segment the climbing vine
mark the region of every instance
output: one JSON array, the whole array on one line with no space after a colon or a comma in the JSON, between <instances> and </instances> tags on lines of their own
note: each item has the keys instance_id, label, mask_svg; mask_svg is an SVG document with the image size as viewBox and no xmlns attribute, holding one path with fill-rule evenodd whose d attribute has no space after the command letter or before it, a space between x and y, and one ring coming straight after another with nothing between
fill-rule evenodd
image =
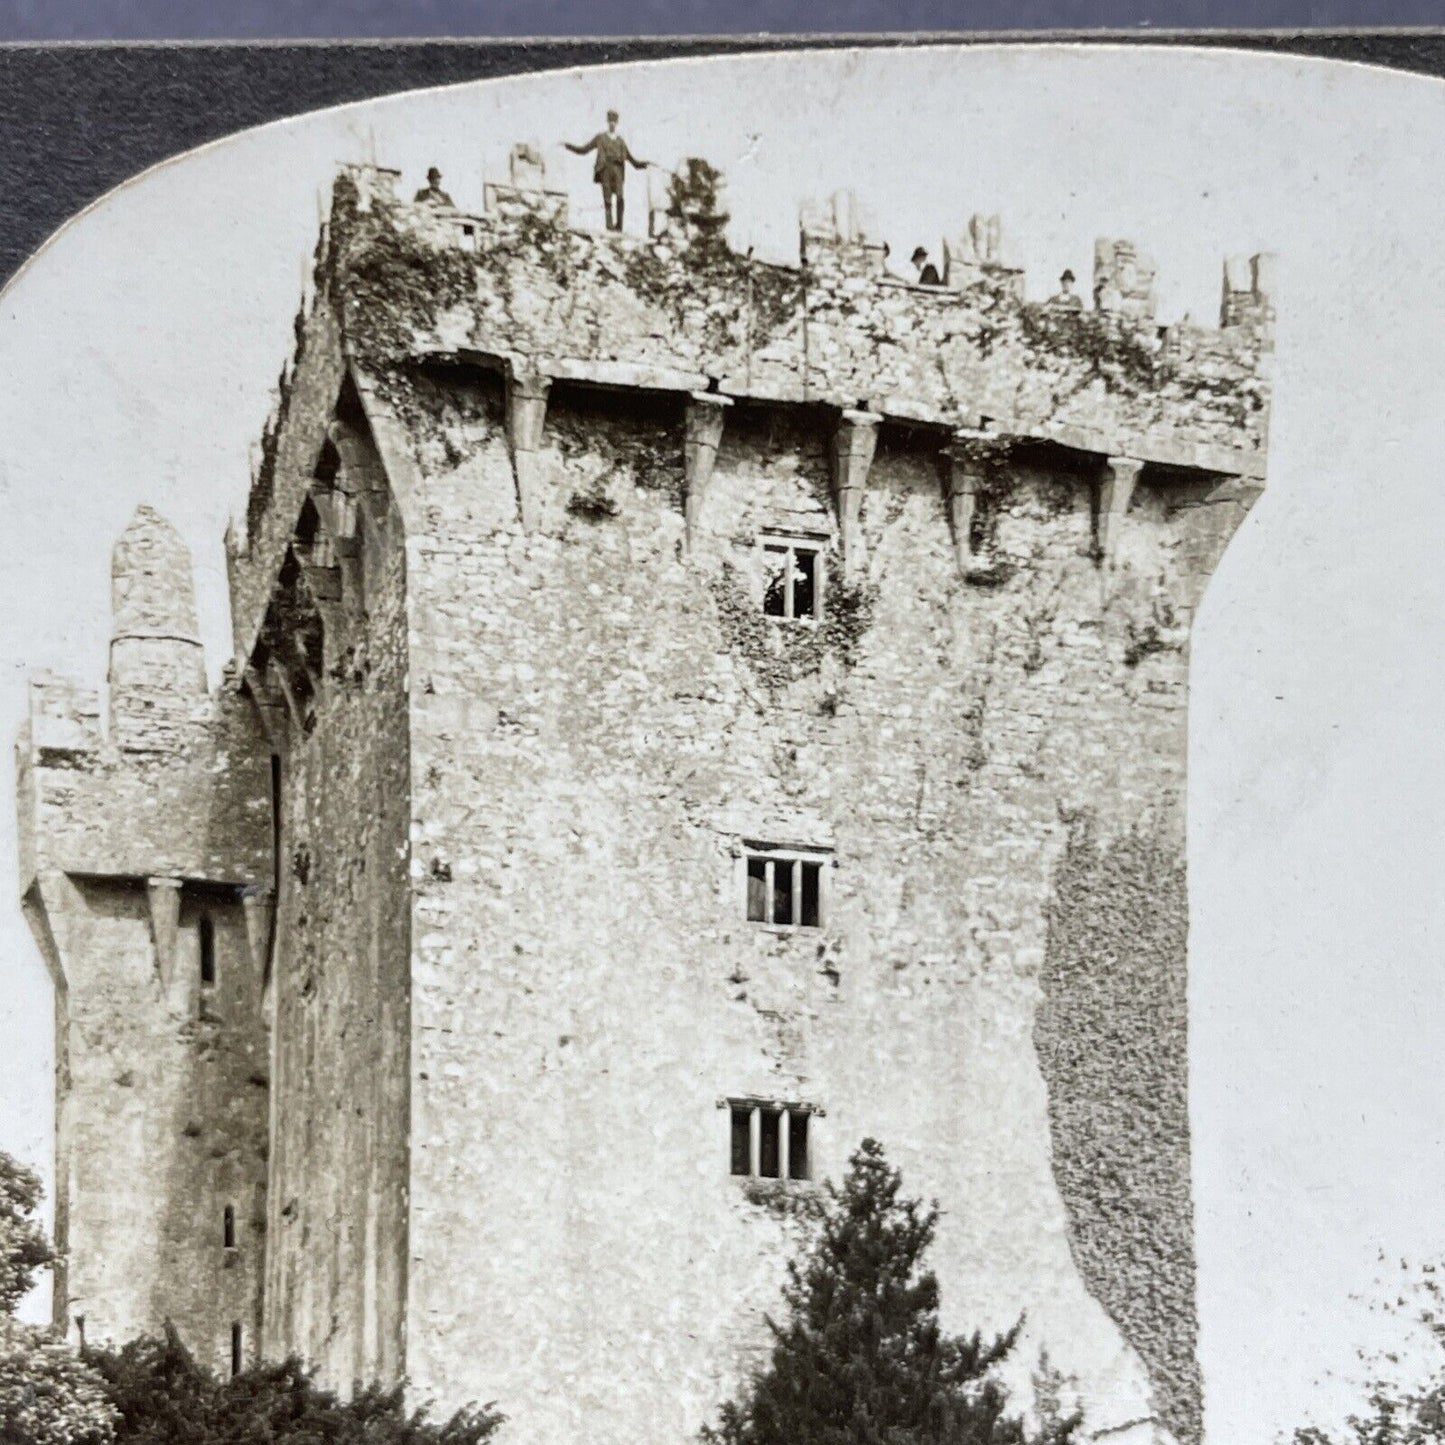
<instances>
[{"instance_id":1,"label":"climbing vine","mask_svg":"<svg viewBox=\"0 0 1445 1445\"><path fill-rule=\"evenodd\" d=\"M720 622L729 647L744 658L759 681L772 693L819 671L825 657L832 656L847 670L856 663L864 636L872 624L876 594L873 585L849 581L830 560L827 576L825 618L817 624L783 623L765 616L733 564L725 561L711 583Z\"/></svg>"}]
</instances>

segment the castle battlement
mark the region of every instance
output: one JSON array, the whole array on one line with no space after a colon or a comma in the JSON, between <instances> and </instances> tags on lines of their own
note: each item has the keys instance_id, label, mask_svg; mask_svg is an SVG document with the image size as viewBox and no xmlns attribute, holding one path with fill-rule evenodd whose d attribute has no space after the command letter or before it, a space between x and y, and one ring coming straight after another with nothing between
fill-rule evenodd
<instances>
[{"instance_id":1,"label":"castle battlement","mask_svg":"<svg viewBox=\"0 0 1445 1445\"><path fill-rule=\"evenodd\" d=\"M832 442L834 454L860 463L880 428L900 430L938 450L947 472L984 435L1007 447L1053 447L1102 473L1226 479L1257 490L1264 474L1273 321L1271 257L1231 258L1225 266L1219 327L1158 322L1155 263L1131 241L1104 237L1094 247L1093 305L1025 300L1023 272L1004 263L1000 218L978 215L942 247L944 285L919 286L890 275L873 220L850 192L801 208L798 265L777 265L730 249L723 177L696 157L650 187L648 237L573 229L564 193L550 189L536 148L519 144L512 151L509 183L489 183L479 214L399 198L400 172L367 164L341 167L317 248L313 284L297 323L298 351L282 372L243 528L229 537L238 660L249 659L305 494L276 492L276 477L310 475L325 425L322 414L350 372L363 390L427 361L488 367L504 379L521 523L533 527L540 513L533 467L553 382L673 401L689 441L676 460L687 486L704 486L730 404L798 409L850 438ZM838 501L858 499L853 482L840 474ZM954 521L967 520L972 503L954 501ZM966 477L948 491L973 496Z\"/></svg>"}]
</instances>

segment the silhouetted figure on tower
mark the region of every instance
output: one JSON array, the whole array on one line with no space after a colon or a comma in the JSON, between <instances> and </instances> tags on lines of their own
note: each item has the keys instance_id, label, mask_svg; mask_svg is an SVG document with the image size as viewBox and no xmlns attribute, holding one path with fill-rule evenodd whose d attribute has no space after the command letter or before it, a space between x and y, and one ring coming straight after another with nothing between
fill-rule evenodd
<instances>
[{"instance_id":1,"label":"silhouetted figure on tower","mask_svg":"<svg viewBox=\"0 0 1445 1445\"><path fill-rule=\"evenodd\" d=\"M441 171L433 165L427 172L427 186L416 193L415 201L453 209L454 203L451 197L441 186Z\"/></svg>"},{"instance_id":2,"label":"silhouetted figure on tower","mask_svg":"<svg viewBox=\"0 0 1445 1445\"><path fill-rule=\"evenodd\" d=\"M608 231L621 231L623 224L625 167L629 162L635 169L645 169L650 163L637 159L617 130L619 116L617 110L608 110L607 115L607 128L582 145L565 142L567 149L580 156L596 150L594 179L601 187Z\"/></svg>"}]
</instances>

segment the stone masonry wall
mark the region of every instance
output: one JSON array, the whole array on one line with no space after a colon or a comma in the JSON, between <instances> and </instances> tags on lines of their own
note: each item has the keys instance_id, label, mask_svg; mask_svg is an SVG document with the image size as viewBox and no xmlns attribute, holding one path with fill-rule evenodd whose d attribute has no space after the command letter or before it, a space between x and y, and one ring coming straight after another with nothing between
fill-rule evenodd
<instances>
[{"instance_id":1,"label":"stone masonry wall","mask_svg":"<svg viewBox=\"0 0 1445 1445\"><path fill-rule=\"evenodd\" d=\"M273 1024L276 1099L273 1115L265 1346L273 1358L298 1350L337 1388L358 1380L396 1382L402 1373L405 1332L410 906L407 870L410 804L404 556L399 518L381 513L363 530L353 614L327 632L311 724L288 723L282 768L281 833Z\"/></svg>"},{"instance_id":2,"label":"stone masonry wall","mask_svg":"<svg viewBox=\"0 0 1445 1445\"><path fill-rule=\"evenodd\" d=\"M144 887L133 884L57 882L50 920L68 971L67 1087L59 1105L68 1154L69 1259L64 1324L83 1318L87 1341L121 1343L171 1322L199 1360L224 1375L231 1371L231 1326L241 1324L244 1358L255 1359L260 1321L260 1268L264 1244L266 1057L258 1029L259 991L239 904L196 898L183 907L176 958L176 988L162 998ZM216 985L202 991L199 980L199 917L204 911L215 929ZM222 1217L228 1205L234 1212L234 1247L225 1248Z\"/></svg>"},{"instance_id":3,"label":"stone masonry wall","mask_svg":"<svg viewBox=\"0 0 1445 1445\"><path fill-rule=\"evenodd\" d=\"M811 1106L812 1178L836 1174L867 1134L944 1210L935 1255L949 1328L1003 1329L1028 1316L1012 1383L1023 1388L1040 1349L1077 1384L1091 1428L1131 1440L1198 1437L1186 1088L1183 812L1187 630L1204 585L1263 477L1271 316L1267 257L1227 269L1219 329L1155 325L1153 264L1128 241L1100 243L1094 311L1028 304L986 224L938 291L895 282L849 206L804 217L799 267L762 266L727 249L717 173L688 161L648 240L576 232L526 156L480 218L397 203L392 172L351 167L338 183L242 527L227 537L236 658L218 697L204 696L185 551L161 518L143 508L117 549L111 719L103 727L94 693L54 679L37 686L19 760L21 895L57 984L58 1228L70 1255L56 1310L113 1339L174 1319L202 1358L226 1369L237 1324L245 1352L301 1353L335 1386L378 1377L442 1407L495 1399L517 1444L670 1445L694 1434L759 1357L810 1183L764 1184L729 1174L729 1097ZM747 844L816 849L824 859L822 928L786 931L745 921ZM762 536L810 538L825 554L825 615L814 625L763 616ZM202 927L214 941L215 981L201 982Z\"/></svg>"},{"instance_id":4,"label":"stone masonry wall","mask_svg":"<svg viewBox=\"0 0 1445 1445\"><path fill-rule=\"evenodd\" d=\"M1184 758L1184 623L1249 495L1146 476L1117 540L1118 562L1099 565L1093 484L1060 455L1020 459L987 503L995 565L983 587L960 580L933 445L885 428L862 511L869 563L857 584L830 583L842 626L789 635L759 617L759 530L832 534L825 429L809 414L740 404L731 414L690 556L675 491L681 408L554 386L543 448L543 523L521 534L496 382L454 371L407 387L395 375L371 398L409 529L414 845L411 1232L408 1372L420 1397L499 1400L516 1439L678 1440L698 1428L765 1340L760 1313L775 1304L789 1237L787 1190L757 1190L728 1175L725 1097L752 1095L818 1104L815 1170L834 1174L862 1136L879 1136L914 1188L944 1204L937 1254L948 1324L1002 1328L1028 1312L1026 1355L1041 1346L1078 1381L1097 1429L1165 1415L1182 1438L1196 1433L1193 1363L1158 1335L1193 1328L1118 1309L1106 1274L1135 1266L1081 1246L1099 1184L1086 1167L1056 1176L1049 1097L1032 1040L1059 866L1077 818L1089 816L1103 845L1141 831L1179 838ZM740 844L745 838L830 847L825 928L783 934L743 922ZM1145 1104L1133 1128L1174 1179L1188 1179L1187 1146L1172 1112ZM1178 1057L1180 1018L1164 1013L1159 1036L1088 1032L1086 1044ZM1188 1237L1188 1194L1130 1201ZM1165 1256L1172 1294L1193 1311L1190 1261ZM1172 897L1175 863L1164 861L1157 887Z\"/></svg>"}]
</instances>

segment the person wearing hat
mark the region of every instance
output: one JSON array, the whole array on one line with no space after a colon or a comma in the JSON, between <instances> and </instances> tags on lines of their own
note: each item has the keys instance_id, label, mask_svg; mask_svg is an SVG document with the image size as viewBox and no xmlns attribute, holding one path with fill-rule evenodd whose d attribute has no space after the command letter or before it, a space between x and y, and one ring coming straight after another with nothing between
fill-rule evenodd
<instances>
[{"instance_id":1,"label":"person wearing hat","mask_svg":"<svg viewBox=\"0 0 1445 1445\"><path fill-rule=\"evenodd\" d=\"M415 201L454 209L454 202L448 193L440 187L441 171L433 165L427 172L427 186L416 193Z\"/></svg>"},{"instance_id":2,"label":"person wearing hat","mask_svg":"<svg viewBox=\"0 0 1445 1445\"><path fill-rule=\"evenodd\" d=\"M1082 300L1074 291L1075 276L1071 269L1065 269L1059 278L1060 289L1050 300L1050 305L1069 310L1082 310Z\"/></svg>"},{"instance_id":3,"label":"person wearing hat","mask_svg":"<svg viewBox=\"0 0 1445 1445\"><path fill-rule=\"evenodd\" d=\"M621 231L623 223L625 166L629 162L635 169L645 169L649 163L637 159L617 131L619 116L617 110L609 110L606 117L607 128L582 145L564 142L568 150L576 154L584 155L595 150L594 180L601 186L608 231Z\"/></svg>"},{"instance_id":4,"label":"person wearing hat","mask_svg":"<svg viewBox=\"0 0 1445 1445\"><path fill-rule=\"evenodd\" d=\"M938 287L942 285L941 278L937 269L928 259L927 251L923 246L917 246L914 251L911 258L912 263L918 271L918 284L925 286Z\"/></svg>"}]
</instances>

